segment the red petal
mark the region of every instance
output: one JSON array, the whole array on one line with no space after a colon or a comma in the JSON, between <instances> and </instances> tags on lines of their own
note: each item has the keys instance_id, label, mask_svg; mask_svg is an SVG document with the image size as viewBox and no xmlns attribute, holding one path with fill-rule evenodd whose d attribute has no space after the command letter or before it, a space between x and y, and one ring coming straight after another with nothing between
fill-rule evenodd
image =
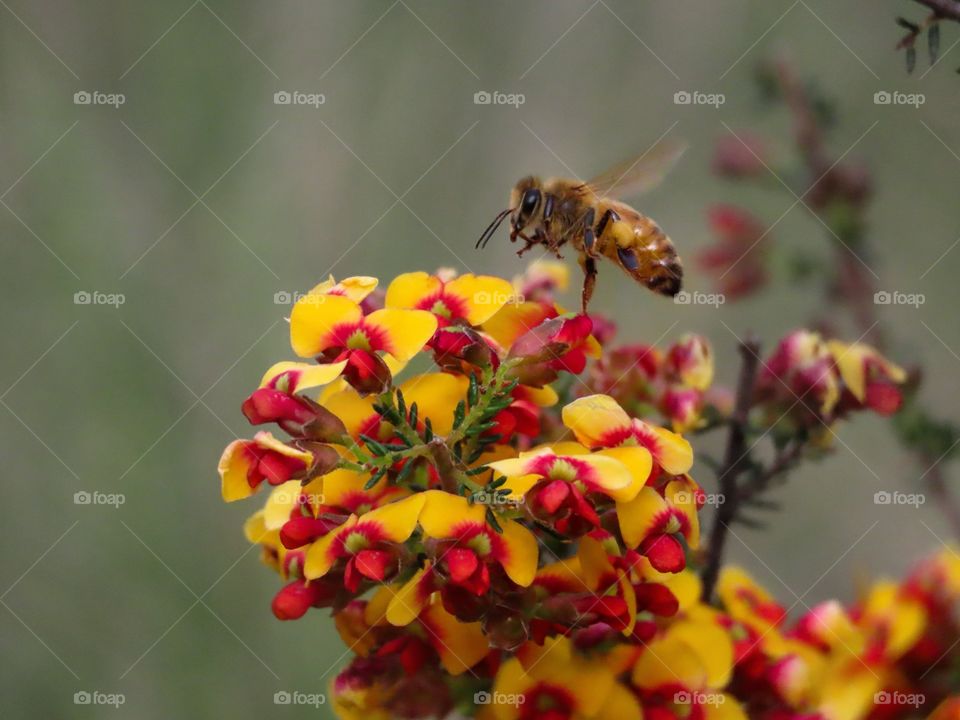
<instances>
[{"instance_id":1,"label":"red petal","mask_svg":"<svg viewBox=\"0 0 960 720\"><path fill-rule=\"evenodd\" d=\"M553 514L567 498L570 492L570 487L567 482L560 480L550 482L546 485L537 493L536 497L537 501L549 514Z\"/></svg>"},{"instance_id":2,"label":"red petal","mask_svg":"<svg viewBox=\"0 0 960 720\"><path fill-rule=\"evenodd\" d=\"M383 581L387 574L387 571L393 560L393 554L387 551L379 550L361 550L354 558L357 571L366 577L377 582Z\"/></svg>"},{"instance_id":3,"label":"red petal","mask_svg":"<svg viewBox=\"0 0 960 720\"><path fill-rule=\"evenodd\" d=\"M293 620L302 617L318 598L316 585L306 585L303 580L297 580L283 587L274 597L271 605L274 615L281 620Z\"/></svg>"},{"instance_id":4,"label":"red petal","mask_svg":"<svg viewBox=\"0 0 960 720\"><path fill-rule=\"evenodd\" d=\"M658 583L642 583L634 586L638 610L647 610L656 615L663 616L671 616L677 613L679 609L679 603L674 594L665 586Z\"/></svg>"},{"instance_id":5,"label":"red petal","mask_svg":"<svg viewBox=\"0 0 960 720\"><path fill-rule=\"evenodd\" d=\"M338 525L327 520L305 516L297 515L285 523L280 530L280 541L287 549L293 549L301 547L324 535Z\"/></svg>"},{"instance_id":6,"label":"red petal","mask_svg":"<svg viewBox=\"0 0 960 720\"><path fill-rule=\"evenodd\" d=\"M662 572L677 573L685 568L685 555L682 545L671 535L660 534L651 536L641 544L639 550L641 554L645 555L657 571Z\"/></svg>"},{"instance_id":7,"label":"red petal","mask_svg":"<svg viewBox=\"0 0 960 720\"><path fill-rule=\"evenodd\" d=\"M867 384L866 393L865 404L878 413L885 416L891 415L899 410L902 403L902 395L900 391L896 386L885 383L875 383Z\"/></svg>"},{"instance_id":8,"label":"red petal","mask_svg":"<svg viewBox=\"0 0 960 720\"><path fill-rule=\"evenodd\" d=\"M455 582L462 583L472 576L478 567L479 561L475 552L467 548L454 547L447 552L443 557L444 562L450 574L451 579Z\"/></svg>"}]
</instances>

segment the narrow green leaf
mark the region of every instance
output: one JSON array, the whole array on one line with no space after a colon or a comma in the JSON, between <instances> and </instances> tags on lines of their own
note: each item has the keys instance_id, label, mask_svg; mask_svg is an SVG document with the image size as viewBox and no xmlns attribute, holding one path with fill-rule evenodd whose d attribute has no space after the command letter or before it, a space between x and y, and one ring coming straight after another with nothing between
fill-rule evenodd
<instances>
[{"instance_id":1,"label":"narrow green leaf","mask_svg":"<svg viewBox=\"0 0 960 720\"><path fill-rule=\"evenodd\" d=\"M503 530L498 521L495 514L492 509L488 508L486 512L486 518L487 522L498 534L502 534Z\"/></svg>"}]
</instances>

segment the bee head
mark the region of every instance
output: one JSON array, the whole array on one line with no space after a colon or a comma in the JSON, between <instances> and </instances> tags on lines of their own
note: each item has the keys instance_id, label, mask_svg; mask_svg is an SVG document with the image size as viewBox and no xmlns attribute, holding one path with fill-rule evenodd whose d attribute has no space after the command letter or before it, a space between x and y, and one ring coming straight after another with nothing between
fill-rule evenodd
<instances>
[{"instance_id":1,"label":"bee head","mask_svg":"<svg viewBox=\"0 0 960 720\"><path fill-rule=\"evenodd\" d=\"M484 248L488 242L507 216L511 216L511 241L515 239L532 220L540 206L542 196L539 179L529 176L520 180L511 191L510 203L509 207L498 214L486 229L476 244L476 248Z\"/></svg>"},{"instance_id":2,"label":"bee head","mask_svg":"<svg viewBox=\"0 0 960 720\"><path fill-rule=\"evenodd\" d=\"M543 195L540 186L540 181L531 175L520 180L515 186L512 192L510 205L513 210L511 221L511 240L515 239L531 222L541 204Z\"/></svg>"}]
</instances>

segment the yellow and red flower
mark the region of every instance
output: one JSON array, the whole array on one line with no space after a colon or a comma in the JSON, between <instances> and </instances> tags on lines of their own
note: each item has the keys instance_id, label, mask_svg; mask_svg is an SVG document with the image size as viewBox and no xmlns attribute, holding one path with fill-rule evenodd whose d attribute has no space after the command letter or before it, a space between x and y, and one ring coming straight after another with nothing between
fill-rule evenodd
<instances>
[{"instance_id":1,"label":"yellow and red flower","mask_svg":"<svg viewBox=\"0 0 960 720\"><path fill-rule=\"evenodd\" d=\"M413 309L431 312L435 315L441 328L452 324L463 323L472 326L480 326L492 317L505 305L515 299L513 288L509 282L498 277L466 274L447 280L422 272L413 272L398 276L390 285L386 293L385 306L389 309Z\"/></svg>"},{"instance_id":2,"label":"yellow and red flower","mask_svg":"<svg viewBox=\"0 0 960 720\"><path fill-rule=\"evenodd\" d=\"M437 327L436 317L428 311L386 308L365 314L360 304L344 295L311 292L299 300L292 309L290 320L290 338L294 352L301 357L315 357L325 363L345 361L344 377L361 392L372 392L382 390L390 380L392 370L381 357L380 352L390 356L396 368L402 366L421 350L433 335Z\"/></svg>"},{"instance_id":3,"label":"yellow and red flower","mask_svg":"<svg viewBox=\"0 0 960 720\"><path fill-rule=\"evenodd\" d=\"M400 570L402 545L413 533L417 525L417 520L425 500L422 494L416 494L378 508L360 516L352 514L337 528L315 541L307 550L303 575L309 580L323 577L339 562L344 562L344 585L354 593L365 579L377 583L383 582L394 576Z\"/></svg>"},{"instance_id":4,"label":"yellow and red flower","mask_svg":"<svg viewBox=\"0 0 960 720\"><path fill-rule=\"evenodd\" d=\"M499 460L488 464L495 474L506 476L505 487L511 490L511 498L524 500L531 513L542 522L550 524L559 532L574 537L581 535L600 524L599 515L587 496L595 493L606 496L609 500L626 502L633 499L645 482L650 470L651 460L648 452L642 448L624 448L611 455L604 452L590 453L586 448L575 443L563 443L554 447L546 447L523 453L517 458Z\"/></svg>"},{"instance_id":5,"label":"yellow and red flower","mask_svg":"<svg viewBox=\"0 0 960 720\"><path fill-rule=\"evenodd\" d=\"M882 415L890 415L899 410L903 400L901 387L907 379L906 371L888 360L872 347L863 343L845 344L839 341L828 341L828 347L838 367L845 389L851 398L845 395L851 404L858 407L867 407Z\"/></svg>"},{"instance_id":6,"label":"yellow and red flower","mask_svg":"<svg viewBox=\"0 0 960 720\"><path fill-rule=\"evenodd\" d=\"M509 581L520 587L527 587L533 582L538 562L538 546L534 535L520 523L506 517L498 518L499 532L488 524L486 506L469 503L467 499L441 490L429 490L419 495L424 501L419 520L425 538L434 541L427 546L434 561L413 576L390 605L387 619L396 624L406 624L419 615L432 592L454 586L476 596L484 595L491 587L492 571L501 570Z\"/></svg>"},{"instance_id":7,"label":"yellow and red flower","mask_svg":"<svg viewBox=\"0 0 960 720\"><path fill-rule=\"evenodd\" d=\"M265 481L272 485L279 485L293 478L305 477L307 472L317 462L314 453L282 442L268 432L263 431L256 434L253 440L235 440L226 447L218 464L223 499L228 502L248 497L255 493L260 484Z\"/></svg>"},{"instance_id":8,"label":"yellow and red flower","mask_svg":"<svg viewBox=\"0 0 960 720\"><path fill-rule=\"evenodd\" d=\"M572 431L579 442L590 448L611 448L637 446L645 447L651 454L655 463L651 477L655 480L660 468L672 475L680 475L688 472L693 463L692 447L684 438L673 432L630 417L611 396L598 394L579 398L563 408L562 416L564 424Z\"/></svg>"}]
</instances>

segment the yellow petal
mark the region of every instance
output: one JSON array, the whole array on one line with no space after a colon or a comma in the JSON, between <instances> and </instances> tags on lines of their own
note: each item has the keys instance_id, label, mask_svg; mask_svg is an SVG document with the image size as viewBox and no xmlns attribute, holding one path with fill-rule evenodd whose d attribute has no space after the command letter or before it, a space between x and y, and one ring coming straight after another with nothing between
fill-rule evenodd
<instances>
[{"instance_id":1,"label":"yellow petal","mask_svg":"<svg viewBox=\"0 0 960 720\"><path fill-rule=\"evenodd\" d=\"M648 449L638 446L623 446L600 450L597 454L612 458L618 461L628 468L632 477L632 481L616 499L627 501L632 500L645 484L651 472L653 460Z\"/></svg>"},{"instance_id":2,"label":"yellow petal","mask_svg":"<svg viewBox=\"0 0 960 720\"><path fill-rule=\"evenodd\" d=\"M249 441L243 440L235 440L225 448L218 463L218 469L221 479L221 487L222 497L225 502L231 502L251 496L256 490L249 485L247 474L252 461L246 450Z\"/></svg>"},{"instance_id":3,"label":"yellow petal","mask_svg":"<svg viewBox=\"0 0 960 720\"><path fill-rule=\"evenodd\" d=\"M610 689L598 714L594 716L595 720L643 720L643 714L642 709L635 695L619 683L615 683Z\"/></svg>"},{"instance_id":4,"label":"yellow petal","mask_svg":"<svg viewBox=\"0 0 960 720\"><path fill-rule=\"evenodd\" d=\"M724 693L713 693L713 702L707 703L704 707L704 712L707 720L749 720L748 715L739 702L733 695Z\"/></svg>"},{"instance_id":5,"label":"yellow petal","mask_svg":"<svg viewBox=\"0 0 960 720\"><path fill-rule=\"evenodd\" d=\"M448 673L455 676L463 673L485 657L490 650L480 622L462 623L444 609L441 603L434 603L426 608L421 615L421 620L427 631L427 639L431 641L440 656L441 664Z\"/></svg>"},{"instance_id":6,"label":"yellow petal","mask_svg":"<svg viewBox=\"0 0 960 720\"><path fill-rule=\"evenodd\" d=\"M385 584L377 587L364 609L364 622L370 627L383 624L387 621L387 614L389 605L399 588L399 585L389 585Z\"/></svg>"},{"instance_id":7,"label":"yellow petal","mask_svg":"<svg viewBox=\"0 0 960 720\"><path fill-rule=\"evenodd\" d=\"M520 697L536 683L536 679L525 670L519 660L515 657L510 657L501 664L494 681L493 690L499 697L508 696ZM500 702L485 706L492 708L497 720L513 720L519 716L519 709L524 703L515 703Z\"/></svg>"},{"instance_id":8,"label":"yellow petal","mask_svg":"<svg viewBox=\"0 0 960 720\"><path fill-rule=\"evenodd\" d=\"M429 560L424 567L416 572L390 599L386 612L386 618L389 623L396 626L405 626L417 619L430 600L430 593L425 591L425 586L423 580L430 567Z\"/></svg>"},{"instance_id":9,"label":"yellow petal","mask_svg":"<svg viewBox=\"0 0 960 720\"><path fill-rule=\"evenodd\" d=\"M538 543L532 532L519 523L508 519L500 519L500 524L503 531L500 537L505 547L504 555L500 558L500 562L509 578L522 587L527 587L532 583L537 571L538 559Z\"/></svg>"},{"instance_id":10,"label":"yellow petal","mask_svg":"<svg viewBox=\"0 0 960 720\"><path fill-rule=\"evenodd\" d=\"M537 388L530 386L521 386L522 390L526 395L529 400L539 407L553 407L559 400L559 396L556 391L548 384L543 387Z\"/></svg>"},{"instance_id":11,"label":"yellow petal","mask_svg":"<svg viewBox=\"0 0 960 720\"><path fill-rule=\"evenodd\" d=\"M414 496L424 498L424 502L419 521L425 535L432 538L441 539L455 537L458 526L468 524L485 525L485 507L481 505L469 505L466 498L439 490L430 490Z\"/></svg>"},{"instance_id":12,"label":"yellow petal","mask_svg":"<svg viewBox=\"0 0 960 720\"><path fill-rule=\"evenodd\" d=\"M279 529L288 521L302 490L300 480L291 480L275 487L271 491L264 508L264 520L265 528L269 530Z\"/></svg>"},{"instance_id":13,"label":"yellow petal","mask_svg":"<svg viewBox=\"0 0 960 720\"><path fill-rule=\"evenodd\" d=\"M682 476L667 484L664 493L669 503L675 508L680 510L687 517L688 525L684 533L687 543L691 549L698 549L700 537L699 517L696 498L696 494L699 488L693 481L686 476Z\"/></svg>"},{"instance_id":14,"label":"yellow petal","mask_svg":"<svg viewBox=\"0 0 960 720\"><path fill-rule=\"evenodd\" d=\"M369 491L364 490L364 486L370 478L369 474L360 473L345 469L337 469L324 476L323 491L322 491L324 503L332 506L347 507L357 495L362 494L374 493L386 483L386 477Z\"/></svg>"},{"instance_id":15,"label":"yellow petal","mask_svg":"<svg viewBox=\"0 0 960 720\"><path fill-rule=\"evenodd\" d=\"M583 536L580 541L577 554L583 579L590 590L595 593L605 594L609 587L600 587L601 579L615 571L604 545L597 540L588 536Z\"/></svg>"},{"instance_id":16,"label":"yellow petal","mask_svg":"<svg viewBox=\"0 0 960 720\"><path fill-rule=\"evenodd\" d=\"M418 407L418 416L421 422L426 418L430 419L434 433L443 436L447 435L452 429L454 410L459 402L466 397L469 382L465 376L439 372L424 374L412 377L400 385L408 408L416 403Z\"/></svg>"},{"instance_id":17,"label":"yellow petal","mask_svg":"<svg viewBox=\"0 0 960 720\"><path fill-rule=\"evenodd\" d=\"M483 323L483 331L503 349L509 349L518 338L540 324L548 315L547 309L543 304L535 302L526 302L516 304L512 303L504 306L494 315Z\"/></svg>"},{"instance_id":18,"label":"yellow petal","mask_svg":"<svg viewBox=\"0 0 960 720\"><path fill-rule=\"evenodd\" d=\"M562 411L563 424L572 431L579 442L588 447L597 447L603 444L605 437L613 431L628 428L631 424L631 419L611 396L596 394L576 399L565 406Z\"/></svg>"},{"instance_id":19,"label":"yellow petal","mask_svg":"<svg viewBox=\"0 0 960 720\"><path fill-rule=\"evenodd\" d=\"M408 539L415 529L422 509L425 502L425 493L418 493L400 500L387 504L361 516L360 520L361 524L372 524L376 526L384 539L393 542L403 542Z\"/></svg>"},{"instance_id":20,"label":"yellow petal","mask_svg":"<svg viewBox=\"0 0 960 720\"><path fill-rule=\"evenodd\" d=\"M341 420L350 436L356 438L358 434L367 430L366 425L377 418L377 414L373 409L374 400L372 396L362 397L351 386L325 397L321 396L320 403L328 410Z\"/></svg>"},{"instance_id":21,"label":"yellow petal","mask_svg":"<svg viewBox=\"0 0 960 720\"><path fill-rule=\"evenodd\" d=\"M313 357L332 346L331 330L339 325L359 323L363 316L362 310L358 304L346 297L329 295L307 295L296 302L291 312L290 323L290 335L292 348L297 355L303 357Z\"/></svg>"},{"instance_id":22,"label":"yellow petal","mask_svg":"<svg viewBox=\"0 0 960 720\"><path fill-rule=\"evenodd\" d=\"M702 595L702 584L698 575L689 569L685 569L679 573L659 573L651 568L651 570L659 576L655 581L666 586L678 600L680 613L696 605Z\"/></svg>"},{"instance_id":23,"label":"yellow petal","mask_svg":"<svg viewBox=\"0 0 960 720\"><path fill-rule=\"evenodd\" d=\"M693 452L690 443L680 435L664 428L643 423L647 430L652 431L656 439L656 458L661 467L667 472L673 475L680 475L689 471L693 464Z\"/></svg>"},{"instance_id":24,"label":"yellow petal","mask_svg":"<svg viewBox=\"0 0 960 720\"><path fill-rule=\"evenodd\" d=\"M637 547L655 527L657 517L662 513L669 511L669 505L657 491L649 487L643 487L632 502L617 502L617 513L620 529L627 547L632 549Z\"/></svg>"},{"instance_id":25,"label":"yellow petal","mask_svg":"<svg viewBox=\"0 0 960 720\"><path fill-rule=\"evenodd\" d=\"M306 579L311 580L324 576L336 562L337 558L334 553L335 543L341 535L358 523L358 516L352 515L338 528L328 533L312 543L306 551L304 566L304 575Z\"/></svg>"},{"instance_id":26,"label":"yellow petal","mask_svg":"<svg viewBox=\"0 0 960 720\"><path fill-rule=\"evenodd\" d=\"M267 534L264 518L264 512L261 508L247 519L244 524L243 529L245 537L250 543L255 544L260 543Z\"/></svg>"},{"instance_id":27,"label":"yellow petal","mask_svg":"<svg viewBox=\"0 0 960 720\"><path fill-rule=\"evenodd\" d=\"M272 386L289 393L300 392L307 389L326 385L337 379L346 365L346 361L328 364L323 364L286 361L277 363L270 367L261 380L260 387ZM288 375L286 380L278 377L284 374Z\"/></svg>"},{"instance_id":28,"label":"yellow petal","mask_svg":"<svg viewBox=\"0 0 960 720\"><path fill-rule=\"evenodd\" d=\"M723 688L731 677L734 659L734 647L729 634L718 624L708 621L693 622L686 620L681 620L670 627L670 635L680 639L696 653L706 672L706 682L709 687Z\"/></svg>"},{"instance_id":29,"label":"yellow petal","mask_svg":"<svg viewBox=\"0 0 960 720\"><path fill-rule=\"evenodd\" d=\"M314 294L320 294L324 295L331 294L344 296L358 303L367 297L377 286L379 282L377 278L366 276L357 276L345 278L338 283L331 274L328 279L314 287L309 293Z\"/></svg>"},{"instance_id":30,"label":"yellow petal","mask_svg":"<svg viewBox=\"0 0 960 720\"><path fill-rule=\"evenodd\" d=\"M679 684L688 689L700 689L706 687L707 673L697 653L677 636L669 634L648 643L633 668L632 679L633 684L642 689L653 690L665 686L675 686Z\"/></svg>"},{"instance_id":31,"label":"yellow petal","mask_svg":"<svg viewBox=\"0 0 960 720\"><path fill-rule=\"evenodd\" d=\"M423 272L414 272L398 275L390 284L385 295L385 308L407 309L418 308L422 300L439 292L443 285L441 279Z\"/></svg>"},{"instance_id":32,"label":"yellow petal","mask_svg":"<svg viewBox=\"0 0 960 720\"><path fill-rule=\"evenodd\" d=\"M386 341L385 350L398 361L405 362L421 351L437 329L437 318L429 311L417 310L380 309L365 317L364 324L369 327L376 328L384 334Z\"/></svg>"},{"instance_id":33,"label":"yellow petal","mask_svg":"<svg viewBox=\"0 0 960 720\"><path fill-rule=\"evenodd\" d=\"M458 297L464 304L467 322L472 325L480 325L488 320L509 302L515 299L513 287L509 282L503 279L491 276L475 276L471 274L465 274L447 283L444 288L444 293Z\"/></svg>"}]
</instances>

